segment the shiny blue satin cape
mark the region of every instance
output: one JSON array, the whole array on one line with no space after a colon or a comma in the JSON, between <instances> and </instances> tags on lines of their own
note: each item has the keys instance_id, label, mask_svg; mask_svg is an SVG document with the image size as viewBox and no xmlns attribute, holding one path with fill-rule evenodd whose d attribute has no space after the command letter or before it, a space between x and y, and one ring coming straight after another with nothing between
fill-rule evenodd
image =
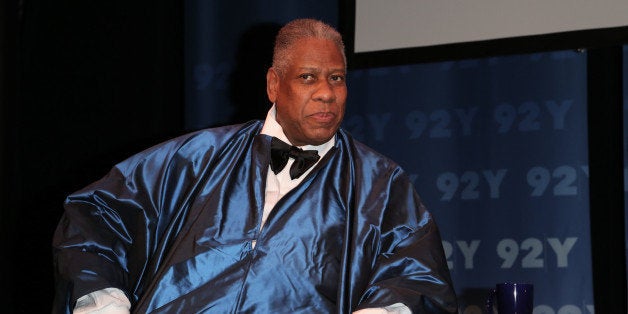
<instances>
[{"instance_id":1,"label":"shiny blue satin cape","mask_svg":"<svg viewBox=\"0 0 628 314\"><path fill-rule=\"evenodd\" d=\"M260 224L264 202L264 190L270 155L270 137L259 134L263 121L253 121L246 124L202 130L160 144L136 155L115 166L104 178L69 196L65 203L65 211L53 238L54 259L56 282L55 313L70 313L76 299L93 291L114 286L124 291L130 299L133 313L350 313L355 310L403 303L416 313L456 313L457 304L436 224L424 207L405 173L395 163L354 140L342 128L337 134L335 147L321 160L302 182L277 203L260 232Z\"/></svg>"}]
</instances>

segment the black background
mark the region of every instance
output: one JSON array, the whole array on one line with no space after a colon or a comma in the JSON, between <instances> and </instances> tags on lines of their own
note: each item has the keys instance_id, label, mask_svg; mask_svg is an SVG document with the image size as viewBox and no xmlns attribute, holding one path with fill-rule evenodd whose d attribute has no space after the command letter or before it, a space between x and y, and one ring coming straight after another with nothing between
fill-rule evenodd
<instances>
[{"instance_id":1,"label":"black background","mask_svg":"<svg viewBox=\"0 0 628 314\"><path fill-rule=\"evenodd\" d=\"M0 209L3 292L0 301L0 307L4 313L50 313L54 288L51 248L51 238L62 212L62 204L66 195L103 176L111 166L131 154L183 132L183 1L170 0L145 2L123 1L27 1L6 0L0 10L1 83L0 90L2 132L0 142L2 193Z\"/></svg>"}]
</instances>

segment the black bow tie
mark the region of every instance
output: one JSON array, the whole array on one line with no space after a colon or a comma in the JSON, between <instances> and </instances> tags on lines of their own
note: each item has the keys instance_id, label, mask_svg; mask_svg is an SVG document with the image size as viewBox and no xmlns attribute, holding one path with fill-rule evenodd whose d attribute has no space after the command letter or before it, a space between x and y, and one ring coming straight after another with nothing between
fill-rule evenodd
<instances>
[{"instance_id":1,"label":"black bow tie","mask_svg":"<svg viewBox=\"0 0 628 314\"><path fill-rule=\"evenodd\" d=\"M290 169L290 175L291 179L297 178L307 171L310 167L314 165L320 157L316 150L304 150L295 146L292 146L273 136L271 143L271 164L270 162L271 169L275 174L279 173L286 165L289 158L293 158L295 160Z\"/></svg>"}]
</instances>

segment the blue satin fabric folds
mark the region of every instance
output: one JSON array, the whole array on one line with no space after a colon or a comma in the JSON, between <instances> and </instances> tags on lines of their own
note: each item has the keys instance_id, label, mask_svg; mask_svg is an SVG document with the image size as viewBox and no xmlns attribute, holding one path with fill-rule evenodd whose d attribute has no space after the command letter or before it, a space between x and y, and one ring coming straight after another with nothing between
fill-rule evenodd
<instances>
[{"instance_id":1,"label":"blue satin fabric folds","mask_svg":"<svg viewBox=\"0 0 628 314\"><path fill-rule=\"evenodd\" d=\"M335 146L315 167L302 183L278 202L260 232L260 224L264 200L264 186L270 158L270 137L259 134L263 122L255 121L246 124L198 131L163 143L138 154L115 166L106 177L67 197L65 211L54 236L53 242L57 287L54 313L69 313L76 299L90 292L109 287L121 288L130 299L133 313L350 313L358 309L404 303L416 313L456 313L457 305L436 224L425 209L406 175L396 164L355 141L343 130L339 131Z\"/></svg>"}]
</instances>

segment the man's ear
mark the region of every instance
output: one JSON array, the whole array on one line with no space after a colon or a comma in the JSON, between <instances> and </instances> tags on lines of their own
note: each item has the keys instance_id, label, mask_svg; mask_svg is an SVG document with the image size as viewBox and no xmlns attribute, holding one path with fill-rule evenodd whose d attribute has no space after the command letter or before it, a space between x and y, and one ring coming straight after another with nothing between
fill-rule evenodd
<instances>
[{"instance_id":1,"label":"man's ear","mask_svg":"<svg viewBox=\"0 0 628 314\"><path fill-rule=\"evenodd\" d=\"M267 94L269 99L271 103L275 103L277 98L278 89L279 81L279 77L276 71L271 67L267 72L266 78L267 84Z\"/></svg>"}]
</instances>

